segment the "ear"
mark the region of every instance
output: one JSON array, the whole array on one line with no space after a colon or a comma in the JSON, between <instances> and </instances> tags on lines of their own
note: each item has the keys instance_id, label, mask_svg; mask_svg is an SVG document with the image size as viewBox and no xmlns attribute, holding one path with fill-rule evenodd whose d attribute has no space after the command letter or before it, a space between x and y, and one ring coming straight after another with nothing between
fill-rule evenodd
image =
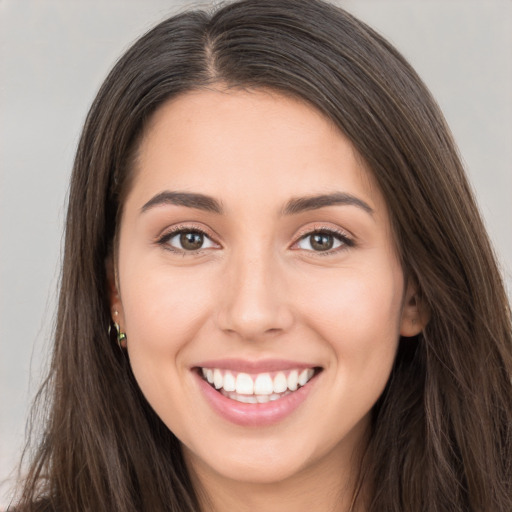
<instances>
[{"instance_id":1,"label":"ear","mask_svg":"<svg viewBox=\"0 0 512 512\"><path fill-rule=\"evenodd\" d=\"M417 285L409 280L405 294L400 325L400 335L404 337L410 337L418 335L426 326L430 318L430 315L426 306L423 302L419 293Z\"/></svg>"},{"instance_id":2,"label":"ear","mask_svg":"<svg viewBox=\"0 0 512 512\"><path fill-rule=\"evenodd\" d=\"M123 308L120 296L116 269L112 255L106 258L105 266L106 264L107 284L111 316L113 323L119 324L121 332L124 332L124 325L125 325Z\"/></svg>"}]
</instances>

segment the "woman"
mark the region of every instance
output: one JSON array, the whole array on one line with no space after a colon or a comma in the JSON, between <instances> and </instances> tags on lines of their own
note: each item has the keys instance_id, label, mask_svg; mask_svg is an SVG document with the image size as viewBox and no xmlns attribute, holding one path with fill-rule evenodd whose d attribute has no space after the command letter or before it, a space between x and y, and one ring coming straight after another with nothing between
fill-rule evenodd
<instances>
[{"instance_id":1,"label":"woman","mask_svg":"<svg viewBox=\"0 0 512 512\"><path fill-rule=\"evenodd\" d=\"M342 10L315 0L250 0L230 4L211 15L195 11L164 21L133 45L108 76L90 111L76 157L70 192L64 261L53 364L44 389L51 401L46 431L30 469L19 504L20 510L249 510L424 511L510 510L512 505L512 350L510 312L489 243L443 116L414 71L386 41Z\"/></svg>"}]
</instances>

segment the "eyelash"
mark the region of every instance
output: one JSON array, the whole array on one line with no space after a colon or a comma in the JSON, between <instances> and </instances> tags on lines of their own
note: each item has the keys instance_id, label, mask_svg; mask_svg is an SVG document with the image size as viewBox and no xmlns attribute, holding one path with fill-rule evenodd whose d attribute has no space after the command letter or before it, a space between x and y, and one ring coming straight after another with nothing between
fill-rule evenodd
<instances>
[{"instance_id":1,"label":"eyelash","mask_svg":"<svg viewBox=\"0 0 512 512\"><path fill-rule=\"evenodd\" d=\"M335 254L355 246L355 241L345 232L332 227L322 226L314 226L313 229L309 229L300 234L296 242L294 242L293 246L297 245L300 242L314 235L324 235L331 236L342 244L339 247L322 251L307 250L307 252L313 253L316 256L327 256Z\"/></svg>"},{"instance_id":2,"label":"eyelash","mask_svg":"<svg viewBox=\"0 0 512 512\"><path fill-rule=\"evenodd\" d=\"M196 250L189 250L181 249L171 246L168 242L177 235L191 233L199 234L208 239L213 243L219 245L212 239L214 238L204 230L194 226L184 226L180 225L172 228L157 239L157 244L161 246L166 250L185 256L190 255L195 255L203 253L206 249L201 248Z\"/></svg>"},{"instance_id":3,"label":"eyelash","mask_svg":"<svg viewBox=\"0 0 512 512\"><path fill-rule=\"evenodd\" d=\"M302 241L314 235L324 235L331 236L341 243L339 247L323 251L305 250L319 256L326 256L331 255L355 246L354 240L348 236L346 232L329 227L321 226L302 232L292 246L295 246ZM201 254L210 248L191 250L186 250L173 247L168 242L173 238L180 234L193 233L199 234L210 240L214 244L218 244L206 231L194 226L176 226L157 239L157 244L172 252L180 254L184 256Z\"/></svg>"}]
</instances>

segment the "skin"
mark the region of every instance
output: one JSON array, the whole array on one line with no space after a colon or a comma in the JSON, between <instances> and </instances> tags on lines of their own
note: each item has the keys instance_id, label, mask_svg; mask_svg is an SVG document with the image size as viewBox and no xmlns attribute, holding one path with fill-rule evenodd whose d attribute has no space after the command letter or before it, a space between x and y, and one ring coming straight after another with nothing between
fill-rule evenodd
<instances>
[{"instance_id":1,"label":"skin","mask_svg":"<svg viewBox=\"0 0 512 512\"><path fill-rule=\"evenodd\" d=\"M360 452L367 435L371 408L382 392L390 374L400 335L411 336L422 330L412 286L406 284L396 253L386 205L370 174L348 140L321 114L302 102L269 91L217 90L190 92L166 103L154 114L139 147L132 187L127 195L121 219L117 261L117 281L111 273L112 308L127 338L127 350L137 382L154 410L181 441L186 461L207 510L274 511L349 510ZM321 368L305 401L287 417L273 425L257 428L233 424L215 412L205 400L192 369L198 362L228 357L254 361L276 358L308 363ZM297 197L336 193L349 194L369 207L371 211L358 204L335 204L283 215L287 203ZM222 205L223 214L183 205L150 201L166 190L209 195ZM173 228L204 231L208 236L201 251L185 251L177 236L164 238ZM309 233L333 230L334 248L326 251L314 250Z\"/></svg>"}]
</instances>

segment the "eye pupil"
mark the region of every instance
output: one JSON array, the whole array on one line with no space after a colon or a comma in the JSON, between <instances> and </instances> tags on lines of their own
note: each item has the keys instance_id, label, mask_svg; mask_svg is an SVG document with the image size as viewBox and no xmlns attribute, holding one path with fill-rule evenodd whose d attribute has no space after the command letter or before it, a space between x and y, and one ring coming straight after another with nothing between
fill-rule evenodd
<instances>
[{"instance_id":1,"label":"eye pupil","mask_svg":"<svg viewBox=\"0 0 512 512\"><path fill-rule=\"evenodd\" d=\"M323 233L317 233L312 235L310 240L311 246L314 250L320 251L324 251L328 250L332 248L334 244L334 237L331 235Z\"/></svg>"},{"instance_id":2,"label":"eye pupil","mask_svg":"<svg viewBox=\"0 0 512 512\"><path fill-rule=\"evenodd\" d=\"M202 233L196 232L186 232L180 234L180 243L184 250L196 250L201 248L204 241L204 237Z\"/></svg>"}]
</instances>

